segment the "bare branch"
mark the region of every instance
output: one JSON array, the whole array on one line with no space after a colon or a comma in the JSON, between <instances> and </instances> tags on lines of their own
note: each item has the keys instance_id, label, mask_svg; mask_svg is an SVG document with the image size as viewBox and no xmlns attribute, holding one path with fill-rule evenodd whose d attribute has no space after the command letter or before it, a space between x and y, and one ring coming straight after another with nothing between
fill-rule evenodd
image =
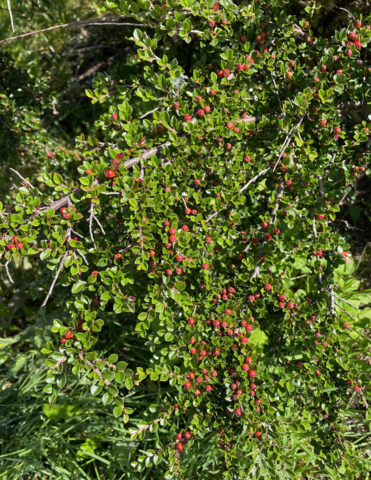
<instances>
[{"instance_id":1,"label":"bare branch","mask_svg":"<svg viewBox=\"0 0 371 480\"><path fill-rule=\"evenodd\" d=\"M8 269L8 264L10 263L12 259L10 259L4 264L5 268L9 281L14 284L14 282L10 274L9 267Z\"/></svg>"},{"instance_id":2,"label":"bare branch","mask_svg":"<svg viewBox=\"0 0 371 480\"><path fill-rule=\"evenodd\" d=\"M275 200L275 205L271 213L271 216L269 224L271 226L274 221L276 212L279 206L279 202L282 196L284 191L285 183L286 182L282 181L278 189L277 196ZM250 278L250 281L260 275L259 262L254 268L254 269ZM260 247L258 255L260 257L262 254L264 246L267 241L267 240L264 239Z\"/></svg>"},{"instance_id":3,"label":"bare branch","mask_svg":"<svg viewBox=\"0 0 371 480\"><path fill-rule=\"evenodd\" d=\"M66 251L61 258L61 262L56 274L56 275L52 283L48 293L41 307L45 307L53 291L58 278L65 262L68 253L67 249Z\"/></svg>"},{"instance_id":4,"label":"bare branch","mask_svg":"<svg viewBox=\"0 0 371 480\"><path fill-rule=\"evenodd\" d=\"M12 12L10 2L10 0L7 0L8 9L9 13L10 19L12 30L14 33L14 26Z\"/></svg>"},{"instance_id":5,"label":"bare branch","mask_svg":"<svg viewBox=\"0 0 371 480\"><path fill-rule=\"evenodd\" d=\"M89 264L86 258L79 249L76 249L77 251L78 252L85 262L88 267L89 265Z\"/></svg>"},{"instance_id":6,"label":"bare branch","mask_svg":"<svg viewBox=\"0 0 371 480\"><path fill-rule=\"evenodd\" d=\"M58 29L72 27L78 25L82 25L86 26L93 25L107 25L107 23L94 23L98 21L101 22L108 19L113 18L111 19L118 18L124 18L120 15L113 15L113 16L91 19L79 21L72 22L65 24L58 25L46 28L47 29L38 30L30 32L16 36L7 38L2 40L0 40L0 44L11 41L16 39L38 34ZM134 26L144 26L138 23L139 24L131 24ZM121 23L116 25L119 25L124 26L125 24ZM111 25L115 25L114 23Z\"/></svg>"},{"instance_id":7,"label":"bare branch","mask_svg":"<svg viewBox=\"0 0 371 480\"><path fill-rule=\"evenodd\" d=\"M162 107L159 106L154 109L150 111L139 117L137 118L142 119L158 110Z\"/></svg>"},{"instance_id":8,"label":"bare branch","mask_svg":"<svg viewBox=\"0 0 371 480\"><path fill-rule=\"evenodd\" d=\"M280 155L279 156L277 160L273 169L273 173L274 172L283 154L289 143L290 142L294 132L299 128L303 120L306 115L306 113L304 113L296 125L293 127L292 128L287 136L281 149Z\"/></svg>"},{"instance_id":9,"label":"bare branch","mask_svg":"<svg viewBox=\"0 0 371 480\"><path fill-rule=\"evenodd\" d=\"M12 171L18 175L20 179L28 185L33 189L36 189L39 195L41 195L41 192L28 181L22 177L22 175L17 171L12 168L8 168Z\"/></svg>"},{"instance_id":10,"label":"bare branch","mask_svg":"<svg viewBox=\"0 0 371 480\"><path fill-rule=\"evenodd\" d=\"M334 301L334 303L339 309L343 311L347 314L353 319L355 318L346 310L342 307L340 306Z\"/></svg>"},{"instance_id":11,"label":"bare branch","mask_svg":"<svg viewBox=\"0 0 371 480\"><path fill-rule=\"evenodd\" d=\"M103 234L103 235L107 235L106 234L102 226L97 217L93 214L93 217L99 226Z\"/></svg>"},{"instance_id":12,"label":"bare branch","mask_svg":"<svg viewBox=\"0 0 371 480\"><path fill-rule=\"evenodd\" d=\"M139 163L143 159L147 159L156 154L160 150L170 145L170 141L165 143L151 149L144 151L144 153L137 157L135 157L125 162L123 165L128 169ZM75 194L81 191L81 188L78 188L72 192L68 195L56 201L51 203L47 208L52 208L56 211L71 201L70 196L71 194ZM103 194L120 194L115 192L106 192ZM98 179L95 183L99 183Z\"/></svg>"},{"instance_id":13,"label":"bare branch","mask_svg":"<svg viewBox=\"0 0 371 480\"><path fill-rule=\"evenodd\" d=\"M96 245L94 240L92 228L92 224L94 216L94 205L92 202L90 210L90 216L88 222L89 220L89 227L90 237L95 249L96 249Z\"/></svg>"},{"instance_id":14,"label":"bare branch","mask_svg":"<svg viewBox=\"0 0 371 480\"><path fill-rule=\"evenodd\" d=\"M335 315L335 307L334 300L333 289L333 285L330 285L329 291L330 297L330 313L332 316Z\"/></svg>"},{"instance_id":15,"label":"bare branch","mask_svg":"<svg viewBox=\"0 0 371 480\"><path fill-rule=\"evenodd\" d=\"M357 307L350 302L340 297L329 291L328 293L333 297L334 297L343 302L356 309L357 310L358 310Z\"/></svg>"},{"instance_id":16,"label":"bare branch","mask_svg":"<svg viewBox=\"0 0 371 480\"><path fill-rule=\"evenodd\" d=\"M53 370L57 368L68 359L67 358L66 356L62 356L64 357L60 358L54 366L50 367L51 370Z\"/></svg>"},{"instance_id":17,"label":"bare branch","mask_svg":"<svg viewBox=\"0 0 371 480\"><path fill-rule=\"evenodd\" d=\"M276 93L279 103L279 104L282 111L282 105L281 100L279 94L278 88L276 83L275 80L273 73L274 72L271 72L271 76L274 87L275 87Z\"/></svg>"},{"instance_id":18,"label":"bare branch","mask_svg":"<svg viewBox=\"0 0 371 480\"><path fill-rule=\"evenodd\" d=\"M257 175L247 182L247 184L242 187L239 192L240 193L246 189L250 184L256 181L259 177L263 175L269 171L271 167L268 168L263 170L257 174Z\"/></svg>"}]
</instances>

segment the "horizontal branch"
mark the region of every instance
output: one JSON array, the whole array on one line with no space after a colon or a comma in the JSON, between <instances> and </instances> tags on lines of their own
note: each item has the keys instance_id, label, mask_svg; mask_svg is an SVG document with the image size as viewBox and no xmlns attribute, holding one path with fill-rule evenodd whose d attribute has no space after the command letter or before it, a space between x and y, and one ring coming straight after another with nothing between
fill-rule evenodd
<instances>
[{"instance_id":1,"label":"horizontal branch","mask_svg":"<svg viewBox=\"0 0 371 480\"><path fill-rule=\"evenodd\" d=\"M147 159L156 154L160 150L170 145L170 141L153 148L146 151L142 154L127 161L123 165L128 169L139 163L143 159ZM61 208L65 205L70 201L70 195L68 195L50 204L48 208L53 208L55 211ZM71 193L77 193L81 191L80 187L75 190ZM96 183L99 183L98 179Z\"/></svg>"}]
</instances>

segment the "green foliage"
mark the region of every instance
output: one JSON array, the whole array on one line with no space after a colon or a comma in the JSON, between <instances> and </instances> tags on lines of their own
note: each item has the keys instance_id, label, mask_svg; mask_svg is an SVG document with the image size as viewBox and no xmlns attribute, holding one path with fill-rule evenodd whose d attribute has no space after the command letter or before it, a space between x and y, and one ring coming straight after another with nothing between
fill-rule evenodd
<instances>
[{"instance_id":1,"label":"green foliage","mask_svg":"<svg viewBox=\"0 0 371 480\"><path fill-rule=\"evenodd\" d=\"M141 72L124 81L99 72L87 95L103 112L95 122L96 136L79 135L76 142L83 159L78 168L78 178L64 170L40 172L38 189L28 182L16 193L13 205L1 206L1 263L8 268L23 257L36 256L55 276L42 306L47 305L58 280L65 287L63 316L53 315L52 335L42 349L48 368L43 391L53 405L77 378L92 395L91 404L100 399L112 418L122 418L132 441L146 441L129 461L135 476L161 472L161 478L262 478L355 478L369 469L369 461L348 438L350 421L369 427L370 367L364 356L371 346L364 330L369 327L370 290L359 293L347 242L333 228L340 199L369 160L369 68L360 55L371 40L371 28L358 27L354 35L344 28L329 39L314 36L307 22L287 15L280 0L248 3L172 1L162 6L145 1L107 2L102 9L137 21L131 40L136 46ZM126 362L121 353L108 352L104 333L115 322L144 353ZM193 67L186 70L176 56L158 55L162 45L176 35L195 50ZM43 407L44 416L56 420L79 416L80 409L66 400L58 406ZM97 421L95 433L78 449L77 457L101 459L95 454L105 434ZM133 422L141 403L131 404L145 384L158 390L157 398ZM142 110L152 102L145 115L139 115L134 107L139 98ZM356 441L367 439L364 431Z\"/></svg>"}]
</instances>

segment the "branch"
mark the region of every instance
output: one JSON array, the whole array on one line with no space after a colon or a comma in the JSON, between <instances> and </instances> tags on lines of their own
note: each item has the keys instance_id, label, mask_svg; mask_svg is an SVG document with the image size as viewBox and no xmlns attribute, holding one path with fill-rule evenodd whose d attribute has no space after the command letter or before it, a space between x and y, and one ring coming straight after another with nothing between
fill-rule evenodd
<instances>
[{"instance_id":1,"label":"branch","mask_svg":"<svg viewBox=\"0 0 371 480\"><path fill-rule=\"evenodd\" d=\"M68 357L64 356L59 360L58 360L56 364L54 366L50 367L50 370L53 370L57 368L68 359L66 358Z\"/></svg>"},{"instance_id":2,"label":"branch","mask_svg":"<svg viewBox=\"0 0 371 480\"><path fill-rule=\"evenodd\" d=\"M87 266L89 266L89 264L86 258L79 249L76 249L77 251L81 256L84 260Z\"/></svg>"},{"instance_id":3,"label":"branch","mask_svg":"<svg viewBox=\"0 0 371 480\"><path fill-rule=\"evenodd\" d=\"M10 259L5 263L4 267L5 265L6 272L10 282L11 283L15 284L14 283L14 282L10 274L10 272L8 266L8 265L12 259Z\"/></svg>"},{"instance_id":4,"label":"branch","mask_svg":"<svg viewBox=\"0 0 371 480\"><path fill-rule=\"evenodd\" d=\"M276 91L276 94L278 98L279 104L282 112L282 105L281 100L279 94L278 87L277 87L273 73L272 71L271 74L272 81Z\"/></svg>"},{"instance_id":5,"label":"branch","mask_svg":"<svg viewBox=\"0 0 371 480\"><path fill-rule=\"evenodd\" d=\"M7 38L2 40L0 40L0 44L17 39L50 31L63 28L67 28L72 27L76 25L82 25L86 26L93 25L120 25L125 26L123 25L144 26L141 24L135 24L113 23L93 23L100 20L100 21L112 18L124 18L120 15L114 15L112 16L92 19L72 22L65 24L58 25L46 28L47 29L38 30L30 32L16 36ZM9 0L8 1L9 6Z\"/></svg>"},{"instance_id":6,"label":"branch","mask_svg":"<svg viewBox=\"0 0 371 480\"><path fill-rule=\"evenodd\" d=\"M158 110L162 107L159 106L154 109L150 111L139 117L137 118L142 119Z\"/></svg>"},{"instance_id":7,"label":"branch","mask_svg":"<svg viewBox=\"0 0 371 480\"><path fill-rule=\"evenodd\" d=\"M285 183L283 180L280 185L278 190L274 208L273 209L271 214L271 218L269 224L271 226L274 221L276 212L279 206L279 202L282 196L284 191ZM259 263L254 267L254 269L250 278L250 282L252 280L260 274ZM258 255L260 257L262 253L264 246L267 241L264 239L261 245Z\"/></svg>"},{"instance_id":8,"label":"branch","mask_svg":"<svg viewBox=\"0 0 371 480\"><path fill-rule=\"evenodd\" d=\"M53 291L58 278L61 271L65 262L68 253L67 249L66 251L61 258L61 262L51 286L47 295L41 307L45 307Z\"/></svg>"},{"instance_id":9,"label":"branch","mask_svg":"<svg viewBox=\"0 0 371 480\"><path fill-rule=\"evenodd\" d=\"M289 143L290 142L294 132L298 129L301 124L303 120L306 115L306 113L304 113L297 124L293 127L292 128L287 136L283 145L281 149L281 151L276 163L273 169L273 173L274 172L283 154Z\"/></svg>"},{"instance_id":10,"label":"branch","mask_svg":"<svg viewBox=\"0 0 371 480\"><path fill-rule=\"evenodd\" d=\"M97 217L93 214L93 217L97 223L101 230L103 234L103 235L107 235L106 234L102 226Z\"/></svg>"},{"instance_id":11,"label":"branch","mask_svg":"<svg viewBox=\"0 0 371 480\"><path fill-rule=\"evenodd\" d=\"M10 20L13 33L14 31L14 26L12 13L10 4L10 0L7 0L8 9L10 17Z\"/></svg>"},{"instance_id":12,"label":"branch","mask_svg":"<svg viewBox=\"0 0 371 480\"><path fill-rule=\"evenodd\" d=\"M36 189L39 195L42 195L41 192L28 181L22 177L22 175L17 171L12 168L8 168L12 171L18 175L21 179L21 180L31 187L32 189Z\"/></svg>"},{"instance_id":13,"label":"branch","mask_svg":"<svg viewBox=\"0 0 371 480\"><path fill-rule=\"evenodd\" d=\"M334 301L334 303L338 308L346 313L353 319L355 318L347 311L342 307L340 306Z\"/></svg>"},{"instance_id":14,"label":"branch","mask_svg":"<svg viewBox=\"0 0 371 480\"><path fill-rule=\"evenodd\" d=\"M88 222L89 220L89 230L91 239L95 249L96 249L96 243L95 245L92 229L92 225L94 214L94 205L92 202L90 210L90 216Z\"/></svg>"},{"instance_id":15,"label":"branch","mask_svg":"<svg viewBox=\"0 0 371 480\"><path fill-rule=\"evenodd\" d=\"M271 167L266 168L268 169L263 170L257 174L257 175L247 182L247 184L242 187L239 192L240 193L246 189L249 185L255 181L261 176L268 172L269 171Z\"/></svg>"},{"instance_id":16,"label":"branch","mask_svg":"<svg viewBox=\"0 0 371 480\"><path fill-rule=\"evenodd\" d=\"M329 293L330 295L330 315L335 315L335 302L333 292L333 285L330 285Z\"/></svg>"},{"instance_id":17,"label":"branch","mask_svg":"<svg viewBox=\"0 0 371 480\"><path fill-rule=\"evenodd\" d=\"M128 169L137 164L143 159L147 159L158 152L160 150L166 147L171 145L170 141L160 145L144 152L144 153L125 162L123 165ZM51 203L47 208L52 208L56 211L65 205L70 201L70 194L56 201ZM81 191L80 187L70 193L76 194ZM116 192L110 193L105 192L104 194L116 194ZM96 180L96 184L100 182L99 180Z\"/></svg>"},{"instance_id":18,"label":"branch","mask_svg":"<svg viewBox=\"0 0 371 480\"><path fill-rule=\"evenodd\" d=\"M357 311L358 309L358 308L350 302L349 302L338 296L333 293L328 292L331 296L336 298L341 301L356 309Z\"/></svg>"}]
</instances>

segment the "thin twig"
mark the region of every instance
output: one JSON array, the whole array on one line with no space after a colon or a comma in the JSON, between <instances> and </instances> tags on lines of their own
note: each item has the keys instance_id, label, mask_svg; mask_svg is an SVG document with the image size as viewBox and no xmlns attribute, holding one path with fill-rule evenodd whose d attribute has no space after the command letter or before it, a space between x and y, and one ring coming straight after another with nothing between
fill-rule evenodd
<instances>
[{"instance_id":1,"label":"thin twig","mask_svg":"<svg viewBox=\"0 0 371 480\"><path fill-rule=\"evenodd\" d=\"M325 197L323 185L323 181L322 176L319 176L319 184L321 193L322 205L324 209L325 207Z\"/></svg>"},{"instance_id":2,"label":"thin twig","mask_svg":"<svg viewBox=\"0 0 371 480\"><path fill-rule=\"evenodd\" d=\"M247 184L242 187L239 192L240 193L246 189L249 185L255 181L261 176L268 172L269 171L271 167L268 168L263 170L257 174L257 175L247 182Z\"/></svg>"},{"instance_id":3,"label":"thin twig","mask_svg":"<svg viewBox=\"0 0 371 480\"><path fill-rule=\"evenodd\" d=\"M298 129L301 124L303 120L306 115L306 113L304 113L297 124L293 127L292 128L287 136L281 149L280 155L279 156L277 160L273 169L273 173L274 172L283 154L289 143L290 142L294 132Z\"/></svg>"},{"instance_id":4,"label":"thin twig","mask_svg":"<svg viewBox=\"0 0 371 480\"><path fill-rule=\"evenodd\" d=\"M162 107L160 106L159 106L154 109L150 111L139 117L138 118L138 119L142 119L158 110Z\"/></svg>"},{"instance_id":5,"label":"thin twig","mask_svg":"<svg viewBox=\"0 0 371 480\"><path fill-rule=\"evenodd\" d=\"M7 38L2 40L0 40L0 44L17 39L50 31L63 28L68 28L77 25L82 25L86 26L100 20L105 20L111 18L122 18L122 15L113 15L113 16L91 19L79 21L72 22L65 24L58 25L46 28L47 29L38 30L30 32L16 36ZM134 24L139 27L143 24ZM119 24L122 25L124 24Z\"/></svg>"},{"instance_id":6,"label":"thin twig","mask_svg":"<svg viewBox=\"0 0 371 480\"><path fill-rule=\"evenodd\" d=\"M8 168L12 171L18 175L21 179L21 180L31 187L32 189L36 189L39 195L41 195L41 192L28 181L22 177L22 175L17 171L12 168Z\"/></svg>"},{"instance_id":7,"label":"thin twig","mask_svg":"<svg viewBox=\"0 0 371 480\"><path fill-rule=\"evenodd\" d=\"M335 7L336 9L340 9L345 11L353 18L354 22L356 19L351 12L350 13L347 9L340 7Z\"/></svg>"},{"instance_id":8,"label":"thin twig","mask_svg":"<svg viewBox=\"0 0 371 480\"><path fill-rule=\"evenodd\" d=\"M92 202L90 210L90 216L88 222L89 220L89 227L90 237L95 249L96 249L96 245L94 240L92 228L92 224L94 215L94 205Z\"/></svg>"},{"instance_id":9,"label":"thin twig","mask_svg":"<svg viewBox=\"0 0 371 480\"><path fill-rule=\"evenodd\" d=\"M279 202L282 196L284 191L285 183L286 182L282 181L278 189L277 196L275 201L275 205L271 213L271 217L270 220L269 225L272 225L274 221L276 212L279 206ZM254 268L250 278L250 281L254 279L256 277L260 275L260 273L259 262ZM258 255L259 259L262 254L264 246L267 241L264 239L260 247Z\"/></svg>"},{"instance_id":10,"label":"thin twig","mask_svg":"<svg viewBox=\"0 0 371 480\"><path fill-rule=\"evenodd\" d=\"M156 154L160 150L171 145L170 141L165 143L151 149L147 150L142 154L127 161L123 165L128 169L139 163L143 159L147 159ZM47 208L53 208L55 211L67 204L70 200L70 195L78 193L81 191L81 188L78 188L72 192L68 195L56 201L51 203ZM98 180L95 183L99 183ZM93 184L94 185L94 181Z\"/></svg>"},{"instance_id":11,"label":"thin twig","mask_svg":"<svg viewBox=\"0 0 371 480\"><path fill-rule=\"evenodd\" d=\"M103 234L103 235L107 235L106 234L102 226L97 217L93 214L93 217L97 223L101 230Z\"/></svg>"},{"instance_id":12,"label":"thin twig","mask_svg":"<svg viewBox=\"0 0 371 480\"><path fill-rule=\"evenodd\" d=\"M334 301L334 304L340 309L346 313L353 319L355 318L346 310L342 307L340 306Z\"/></svg>"},{"instance_id":13,"label":"thin twig","mask_svg":"<svg viewBox=\"0 0 371 480\"><path fill-rule=\"evenodd\" d=\"M12 12L10 4L10 0L7 0L8 9L11 23L12 30L14 33L14 26Z\"/></svg>"},{"instance_id":14,"label":"thin twig","mask_svg":"<svg viewBox=\"0 0 371 480\"><path fill-rule=\"evenodd\" d=\"M282 107L281 100L279 94L278 87L277 87L273 73L272 71L271 74L272 81L276 91L276 94L278 98L279 104L282 112Z\"/></svg>"},{"instance_id":15,"label":"thin twig","mask_svg":"<svg viewBox=\"0 0 371 480\"><path fill-rule=\"evenodd\" d=\"M72 232L81 238L84 238L84 236L80 234L71 228L71 232Z\"/></svg>"},{"instance_id":16,"label":"thin twig","mask_svg":"<svg viewBox=\"0 0 371 480\"><path fill-rule=\"evenodd\" d=\"M329 289L330 297L330 315L335 315L335 302L333 292L333 285L330 285Z\"/></svg>"},{"instance_id":17,"label":"thin twig","mask_svg":"<svg viewBox=\"0 0 371 480\"><path fill-rule=\"evenodd\" d=\"M58 278L61 271L65 262L68 252L67 250L63 255L61 259L61 262L51 286L47 295L41 307L45 307L53 291Z\"/></svg>"},{"instance_id":18,"label":"thin twig","mask_svg":"<svg viewBox=\"0 0 371 480\"><path fill-rule=\"evenodd\" d=\"M333 293L328 292L330 295L345 303L354 308L357 310L358 310L357 307L350 302L349 302L338 296Z\"/></svg>"},{"instance_id":19,"label":"thin twig","mask_svg":"<svg viewBox=\"0 0 371 480\"><path fill-rule=\"evenodd\" d=\"M78 252L85 262L88 267L89 265L89 264L86 258L79 249L76 249L77 251Z\"/></svg>"},{"instance_id":20,"label":"thin twig","mask_svg":"<svg viewBox=\"0 0 371 480\"><path fill-rule=\"evenodd\" d=\"M8 269L8 264L10 263L12 259L10 259L5 263L4 267L5 265L6 272L10 282L11 283L15 284L14 283L14 282L10 274L9 267Z\"/></svg>"},{"instance_id":21,"label":"thin twig","mask_svg":"<svg viewBox=\"0 0 371 480\"><path fill-rule=\"evenodd\" d=\"M342 197L338 204L339 206L342 205L343 202L347 196L350 191L352 190L353 186L352 184L346 191L344 195Z\"/></svg>"}]
</instances>

